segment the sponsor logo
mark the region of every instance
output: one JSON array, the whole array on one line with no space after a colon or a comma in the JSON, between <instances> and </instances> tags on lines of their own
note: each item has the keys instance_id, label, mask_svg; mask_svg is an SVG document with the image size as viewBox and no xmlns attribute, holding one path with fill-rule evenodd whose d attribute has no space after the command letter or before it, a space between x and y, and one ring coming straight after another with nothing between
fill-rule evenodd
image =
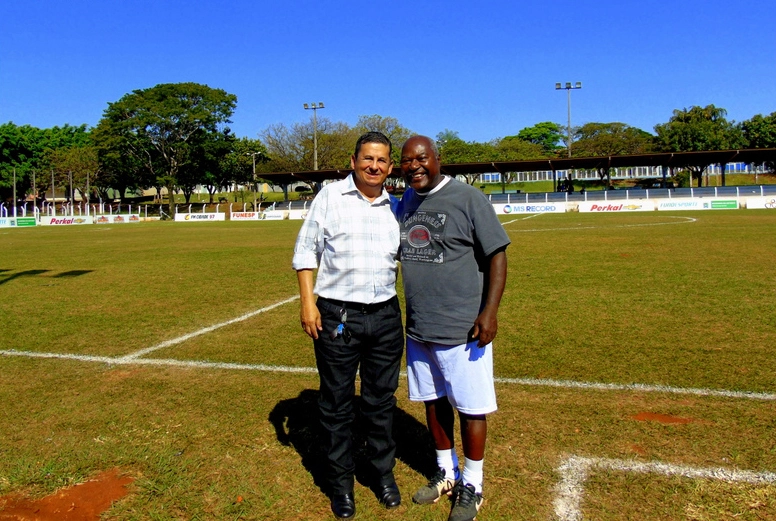
<instances>
[{"instance_id":1,"label":"sponsor logo","mask_svg":"<svg viewBox=\"0 0 776 521\"><path fill-rule=\"evenodd\" d=\"M132 222L139 222L140 220L139 216L137 215L130 215L129 217L129 221Z\"/></svg>"},{"instance_id":2,"label":"sponsor logo","mask_svg":"<svg viewBox=\"0 0 776 521\"><path fill-rule=\"evenodd\" d=\"M549 212L555 212L557 208L555 205L528 205L524 208L526 212L534 213Z\"/></svg>"},{"instance_id":3,"label":"sponsor logo","mask_svg":"<svg viewBox=\"0 0 776 521\"><path fill-rule=\"evenodd\" d=\"M421 225L416 225L411 228L408 233L407 236L408 243L415 248L422 248L426 246L430 243L430 232L425 226Z\"/></svg>"},{"instance_id":4,"label":"sponsor logo","mask_svg":"<svg viewBox=\"0 0 776 521\"><path fill-rule=\"evenodd\" d=\"M711 201L711 209L738 209L738 202L735 200L720 200L718 201Z\"/></svg>"},{"instance_id":5,"label":"sponsor logo","mask_svg":"<svg viewBox=\"0 0 776 521\"><path fill-rule=\"evenodd\" d=\"M79 224L83 224L87 222L87 220L83 218L63 218L59 219L54 217L47 223L53 225L58 225Z\"/></svg>"},{"instance_id":6,"label":"sponsor logo","mask_svg":"<svg viewBox=\"0 0 776 521\"><path fill-rule=\"evenodd\" d=\"M593 204L591 207L591 211L598 211L602 212L613 211L619 211L623 210L624 204L615 205L611 204L603 205Z\"/></svg>"},{"instance_id":7,"label":"sponsor logo","mask_svg":"<svg viewBox=\"0 0 776 521\"><path fill-rule=\"evenodd\" d=\"M109 223L110 221L107 216L101 215L96 220L96 222L100 224L105 223Z\"/></svg>"},{"instance_id":8,"label":"sponsor logo","mask_svg":"<svg viewBox=\"0 0 776 521\"><path fill-rule=\"evenodd\" d=\"M773 199L768 200L764 203L764 207L767 209L776 209L776 198L771 198Z\"/></svg>"},{"instance_id":9,"label":"sponsor logo","mask_svg":"<svg viewBox=\"0 0 776 521\"><path fill-rule=\"evenodd\" d=\"M511 206L509 205L505 205L502 211L506 214L510 214L512 211L513 210Z\"/></svg>"}]
</instances>

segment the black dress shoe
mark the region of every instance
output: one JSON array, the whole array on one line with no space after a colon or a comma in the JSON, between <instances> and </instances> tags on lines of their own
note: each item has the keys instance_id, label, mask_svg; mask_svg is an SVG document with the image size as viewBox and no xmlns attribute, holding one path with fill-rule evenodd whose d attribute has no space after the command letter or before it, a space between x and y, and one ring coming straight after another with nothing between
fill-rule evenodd
<instances>
[{"instance_id":1,"label":"black dress shoe","mask_svg":"<svg viewBox=\"0 0 776 521\"><path fill-rule=\"evenodd\" d=\"M401 504L401 497L400 492L395 482L390 484L375 486L373 490L379 502L388 509L391 509L397 507Z\"/></svg>"},{"instance_id":2,"label":"black dress shoe","mask_svg":"<svg viewBox=\"0 0 776 521\"><path fill-rule=\"evenodd\" d=\"M355 506L354 497L352 493L346 494L336 494L331 496L331 510L337 518L344 519L352 517L355 515Z\"/></svg>"}]
</instances>

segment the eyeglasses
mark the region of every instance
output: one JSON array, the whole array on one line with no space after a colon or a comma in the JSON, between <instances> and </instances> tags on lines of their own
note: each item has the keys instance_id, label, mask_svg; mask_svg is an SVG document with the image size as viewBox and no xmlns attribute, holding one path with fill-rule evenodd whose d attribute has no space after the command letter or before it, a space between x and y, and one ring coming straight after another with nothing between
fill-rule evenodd
<instances>
[{"instance_id":1,"label":"eyeglasses","mask_svg":"<svg viewBox=\"0 0 776 521\"><path fill-rule=\"evenodd\" d=\"M331 341L341 335L344 341L347 345L351 340L352 336L350 330L346 326L347 316L347 312L345 308L340 308L339 312L340 316L340 324L329 334Z\"/></svg>"}]
</instances>

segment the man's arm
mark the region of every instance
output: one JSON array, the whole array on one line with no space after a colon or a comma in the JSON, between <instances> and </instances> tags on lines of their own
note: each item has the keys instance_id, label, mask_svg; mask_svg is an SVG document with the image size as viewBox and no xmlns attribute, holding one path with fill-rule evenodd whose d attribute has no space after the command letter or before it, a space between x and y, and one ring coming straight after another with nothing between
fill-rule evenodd
<instances>
[{"instance_id":1,"label":"man's arm","mask_svg":"<svg viewBox=\"0 0 776 521\"><path fill-rule=\"evenodd\" d=\"M486 298L486 302L483 310L478 316L475 321L472 333L472 337L478 339L478 347L482 347L492 342L496 335L498 328L497 313L506 283L507 263L505 246L492 254L489 259L489 268L486 274L488 281L488 290Z\"/></svg>"},{"instance_id":2,"label":"man's arm","mask_svg":"<svg viewBox=\"0 0 776 521\"><path fill-rule=\"evenodd\" d=\"M322 330L322 325L320 313L317 308L313 291L314 286L313 279L313 269L299 269L297 273L301 303L300 317L302 328L311 338L318 339L318 332Z\"/></svg>"}]
</instances>

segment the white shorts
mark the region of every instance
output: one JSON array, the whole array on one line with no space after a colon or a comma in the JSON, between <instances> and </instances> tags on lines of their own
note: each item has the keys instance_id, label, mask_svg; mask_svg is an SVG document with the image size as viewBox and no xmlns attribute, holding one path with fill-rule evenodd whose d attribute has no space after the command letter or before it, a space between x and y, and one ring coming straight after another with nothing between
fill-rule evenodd
<instances>
[{"instance_id":1,"label":"white shorts","mask_svg":"<svg viewBox=\"0 0 776 521\"><path fill-rule=\"evenodd\" d=\"M420 341L407 337L407 357L409 396L411 401L430 401L446 396L450 402L457 410L466 414L479 415L491 413L497 410L493 372L492 344L477 348L477 340L462 345L447 345Z\"/></svg>"}]
</instances>

